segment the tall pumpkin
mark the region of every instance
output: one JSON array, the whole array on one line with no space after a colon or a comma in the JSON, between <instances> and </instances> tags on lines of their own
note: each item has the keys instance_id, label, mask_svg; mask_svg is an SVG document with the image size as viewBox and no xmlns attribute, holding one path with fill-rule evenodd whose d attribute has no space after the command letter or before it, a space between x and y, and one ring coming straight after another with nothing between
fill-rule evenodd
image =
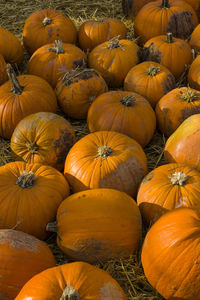
<instances>
[{"instance_id":1,"label":"tall pumpkin","mask_svg":"<svg viewBox=\"0 0 200 300\"><path fill-rule=\"evenodd\" d=\"M152 0L122 0L122 6L123 12L126 17L132 18L136 16L142 7L148 3L154 1Z\"/></svg>"}]
</instances>

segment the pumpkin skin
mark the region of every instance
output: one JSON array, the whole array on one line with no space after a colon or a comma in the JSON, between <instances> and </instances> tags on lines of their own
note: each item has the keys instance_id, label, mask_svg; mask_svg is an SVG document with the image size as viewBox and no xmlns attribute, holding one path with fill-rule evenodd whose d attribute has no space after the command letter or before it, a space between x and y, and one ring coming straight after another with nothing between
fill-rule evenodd
<instances>
[{"instance_id":1,"label":"pumpkin skin","mask_svg":"<svg viewBox=\"0 0 200 300\"><path fill-rule=\"evenodd\" d=\"M0 290L0 296L2 300L6 299L10 300L15 298L26 282L30 280L33 276L42 271L48 268L55 267L56 263L55 259L51 251L45 243L34 237L28 234L19 231L8 229L0 230L0 261L1 267ZM17 268L17 274L15 269Z\"/></svg>"},{"instance_id":2,"label":"pumpkin skin","mask_svg":"<svg viewBox=\"0 0 200 300\"><path fill-rule=\"evenodd\" d=\"M161 64L167 68L175 77L177 79L184 73L186 69L186 65L191 64L192 60L192 53L191 46L185 41L181 39L172 37L172 33L167 33L167 35L162 35L151 39L146 42L144 46L145 48L146 55L145 59L148 60L155 61Z\"/></svg>"},{"instance_id":3,"label":"pumpkin skin","mask_svg":"<svg viewBox=\"0 0 200 300\"><path fill-rule=\"evenodd\" d=\"M147 163L146 156L141 146L133 139L121 133L110 131L98 131L100 132L91 133L79 140L71 149L66 157L64 173L71 187L73 192L77 192L89 189L100 188L113 188L125 192L134 197L136 193L139 184L143 177L147 172Z\"/></svg>"},{"instance_id":4,"label":"pumpkin skin","mask_svg":"<svg viewBox=\"0 0 200 300\"><path fill-rule=\"evenodd\" d=\"M185 39L189 37L194 29L198 23L198 18L195 12L191 6L187 3L181 0L162 0L158 0L147 4L140 10L136 17L134 21L134 29L137 36L139 36L139 42L143 44L144 43L153 37L165 34L168 32L172 32L173 36Z\"/></svg>"},{"instance_id":5,"label":"pumpkin skin","mask_svg":"<svg viewBox=\"0 0 200 300\"><path fill-rule=\"evenodd\" d=\"M23 162L12 162L0 167L0 228L11 228L15 227L16 229L35 236L40 239L45 239L47 236L46 227L47 223L55 220L57 209L63 199L69 195L69 186L66 180L62 174L50 166L44 166L40 164L27 164Z\"/></svg>"},{"instance_id":6,"label":"pumpkin skin","mask_svg":"<svg viewBox=\"0 0 200 300\"><path fill-rule=\"evenodd\" d=\"M139 52L139 48L137 44L131 41L127 40L119 40L114 38L114 39L101 44L94 48L89 54L88 58L89 68L93 68L99 72L105 80L110 87L118 87L122 86L124 80L127 74L131 68L139 62L140 56Z\"/></svg>"},{"instance_id":7,"label":"pumpkin skin","mask_svg":"<svg viewBox=\"0 0 200 300\"><path fill-rule=\"evenodd\" d=\"M47 44L52 43L56 40L61 40L65 43L75 44L77 36L77 31L75 26L71 19L67 17L64 13L51 9L46 9L37 11L29 16L25 23L23 30L23 42L24 46L31 55L39 48Z\"/></svg>"},{"instance_id":8,"label":"pumpkin skin","mask_svg":"<svg viewBox=\"0 0 200 300\"><path fill-rule=\"evenodd\" d=\"M196 12L198 16L199 15L200 9L200 0L183 0L193 7L193 8Z\"/></svg>"},{"instance_id":9,"label":"pumpkin skin","mask_svg":"<svg viewBox=\"0 0 200 300\"><path fill-rule=\"evenodd\" d=\"M192 49L196 49L194 50L198 52L200 51L200 37L199 39L200 31L200 23L194 30L191 35L189 43L190 44Z\"/></svg>"},{"instance_id":10,"label":"pumpkin skin","mask_svg":"<svg viewBox=\"0 0 200 300\"><path fill-rule=\"evenodd\" d=\"M191 87L197 90L200 90L200 74L199 76L200 72L200 55L198 55L192 63L189 69L188 76L188 82Z\"/></svg>"},{"instance_id":11,"label":"pumpkin skin","mask_svg":"<svg viewBox=\"0 0 200 300\"><path fill-rule=\"evenodd\" d=\"M152 0L122 0L122 6L123 12L126 17L132 18L136 16L141 8L148 3L154 1Z\"/></svg>"},{"instance_id":12,"label":"pumpkin skin","mask_svg":"<svg viewBox=\"0 0 200 300\"><path fill-rule=\"evenodd\" d=\"M182 122L190 116L194 114L200 114L200 93L196 90L186 87L180 87L182 88L177 88L171 91L167 94L161 98L156 107L156 113L157 121L159 129L164 135L168 137L179 127Z\"/></svg>"},{"instance_id":13,"label":"pumpkin skin","mask_svg":"<svg viewBox=\"0 0 200 300\"><path fill-rule=\"evenodd\" d=\"M200 231L200 221L198 213L194 210L189 208L179 208L168 213L161 217L150 229L145 238L142 250L141 258L144 272L150 284L166 299L186 299L184 300L200 299L199 274Z\"/></svg>"},{"instance_id":14,"label":"pumpkin skin","mask_svg":"<svg viewBox=\"0 0 200 300\"><path fill-rule=\"evenodd\" d=\"M176 83L174 77L168 69L161 65L154 62L148 61L139 64L133 67L128 73L124 81L124 90L131 91L139 94L145 97L149 102L154 109L157 102L166 94L171 90L175 88Z\"/></svg>"},{"instance_id":15,"label":"pumpkin skin","mask_svg":"<svg viewBox=\"0 0 200 300\"><path fill-rule=\"evenodd\" d=\"M36 75L43 78L50 83L54 89L58 80L63 77L66 72L76 68L84 66L86 63L86 56L84 52L73 44L67 44L60 41L55 41L55 43L45 45L36 50L31 57L29 61L27 66L27 70L29 74Z\"/></svg>"},{"instance_id":16,"label":"pumpkin skin","mask_svg":"<svg viewBox=\"0 0 200 300\"><path fill-rule=\"evenodd\" d=\"M6 67L6 63L3 56L0 54L0 85L1 85L8 80L8 77L6 69L7 65Z\"/></svg>"},{"instance_id":17,"label":"pumpkin skin","mask_svg":"<svg viewBox=\"0 0 200 300\"><path fill-rule=\"evenodd\" d=\"M18 295L15 300L23 300L28 299L41 300L52 299L56 300L72 298L70 299L85 299L100 300L104 299L115 300L127 300L126 296L116 280L113 279L107 272L102 269L96 267L84 262L72 262L74 263L69 263L52 268L51 268L40 273L33 277L23 288Z\"/></svg>"},{"instance_id":18,"label":"pumpkin skin","mask_svg":"<svg viewBox=\"0 0 200 300\"><path fill-rule=\"evenodd\" d=\"M98 45L113 38L119 35L119 39L125 39L126 37L126 27L124 23L119 20L115 18L107 18L109 19L101 20L90 20L86 21L80 26L78 34L80 48L84 50L85 51L90 51Z\"/></svg>"},{"instance_id":19,"label":"pumpkin skin","mask_svg":"<svg viewBox=\"0 0 200 300\"><path fill-rule=\"evenodd\" d=\"M155 113L151 107L147 100L140 95L132 92L122 91L112 91L103 94L96 99L92 104L88 112L87 124L90 132L101 131L114 131L122 133L134 139L143 147L147 145L150 141L154 133L156 126L156 120Z\"/></svg>"},{"instance_id":20,"label":"pumpkin skin","mask_svg":"<svg viewBox=\"0 0 200 300\"><path fill-rule=\"evenodd\" d=\"M22 160L28 163L40 163L45 165L49 165L59 170L63 170L65 158L69 150L75 141L75 135L74 131L72 127L68 121L62 117L56 114L45 112L41 112L29 116L20 121L13 133L11 140L11 149L15 155L17 160Z\"/></svg>"},{"instance_id":21,"label":"pumpkin skin","mask_svg":"<svg viewBox=\"0 0 200 300\"><path fill-rule=\"evenodd\" d=\"M101 75L94 70L88 69L81 70L73 70L65 74L61 81L60 79L56 86L55 90L59 104L62 109L67 116L77 119L83 119L87 118L88 110L92 102L101 94L107 91L108 89L107 85Z\"/></svg>"},{"instance_id":22,"label":"pumpkin skin","mask_svg":"<svg viewBox=\"0 0 200 300\"><path fill-rule=\"evenodd\" d=\"M200 173L196 170L186 165L173 163L175 164L167 164L159 167L155 169L145 176L139 188L137 196L137 202L139 206L142 216L146 224L150 225L154 223L159 217L170 210L181 207L194 207L200 210Z\"/></svg>"},{"instance_id":23,"label":"pumpkin skin","mask_svg":"<svg viewBox=\"0 0 200 300\"><path fill-rule=\"evenodd\" d=\"M182 163L192 167L200 171L200 158L199 154L200 140L200 114L196 114L187 118L167 140L164 150L164 154L166 162L173 162Z\"/></svg>"}]
</instances>

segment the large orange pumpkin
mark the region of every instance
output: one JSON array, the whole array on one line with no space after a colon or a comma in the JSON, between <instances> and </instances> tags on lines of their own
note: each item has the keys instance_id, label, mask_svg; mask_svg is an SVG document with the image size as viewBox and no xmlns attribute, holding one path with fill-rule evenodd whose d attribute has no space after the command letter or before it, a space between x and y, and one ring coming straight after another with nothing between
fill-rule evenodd
<instances>
[{"instance_id":1,"label":"large orange pumpkin","mask_svg":"<svg viewBox=\"0 0 200 300\"><path fill-rule=\"evenodd\" d=\"M191 87L195 89L200 90L200 55L198 55L192 63L189 70L188 75L188 82Z\"/></svg>"},{"instance_id":2,"label":"large orange pumpkin","mask_svg":"<svg viewBox=\"0 0 200 300\"><path fill-rule=\"evenodd\" d=\"M65 43L69 43L74 44L76 41L77 35L77 31L75 26L73 22L62 12L57 11L52 9L44 9L35 12L29 16L24 25L23 32L23 43L28 52L32 54L35 51L42 46L46 44L52 43L56 40L61 40Z\"/></svg>"},{"instance_id":3,"label":"large orange pumpkin","mask_svg":"<svg viewBox=\"0 0 200 300\"><path fill-rule=\"evenodd\" d=\"M200 270L199 266L200 260L199 254L200 252L200 218L198 214L195 210L188 208L180 208L166 214L159 219L151 228L147 234L144 241L141 258L144 272L150 284L166 299L170 300L174 299L187 300L200 300L200 284L199 286Z\"/></svg>"},{"instance_id":4,"label":"large orange pumpkin","mask_svg":"<svg viewBox=\"0 0 200 300\"><path fill-rule=\"evenodd\" d=\"M66 180L62 174L50 166L43 166L40 164L27 164L23 162L12 162L0 167L0 228L11 228L15 227L16 229L33 235L41 239L47 238L47 233L45 229L47 223L55 220L57 208L63 199L69 195L69 186Z\"/></svg>"},{"instance_id":5,"label":"large orange pumpkin","mask_svg":"<svg viewBox=\"0 0 200 300\"><path fill-rule=\"evenodd\" d=\"M147 100L140 95L132 92L122 91L110 91L99 96L92 104L88 112L88 116L87 121L90 132L101 131L114 131L122 133L127 135L133 138L143 147L147 145L151 139L154 133L156 126L156 119L155 114L152 108Z\"/></svg>"},{"instance_id":6,"label":"large orange pumpkin","mask_svg":"<svg viewBox=\"0 0 200 300\"><path fill-rule=\"evenodd\" d=\"M127 18L128 17L133 18L135 16L136 16L141 8L148 3L153 1L155 0L122 0L122 6L123 12Z\"/></svg>"},{"instance_id":7,"label":"large orange pumpkin","mask_svg":"<svg viewBox=\"0 0 200 300\"><path fill-rule=\"evenodd\" d=\"M147 171L147 162L145 154L141 146L133 139L121 133L110 131L101 131L89 134L78 141L71 149L66 157L64 173L70 184L73 192L78 192L84 190L96 188L111 188L126 192L132 196L136 196L137 189L140 182Z\"/></svg>"},{"instance_id":8,"label":"large orange pumpkin","mask_svg":"<svg viewBox=\"0 0 200 300\"><path fill-rule=\"evenodd\" d=\"M29 116L20 121L13 133L11 140L11 148L13 152L18 160L22 160L28 163L40 163L46 165L50 165L60 170L64 169L63 168L65 159L68 152L71 147L75 141L75 134L73 129L69 122L65 119L57 114L41 112Z\"/></svg>"},{"instance_id":9,"label":"large orange pumpkin","mask_svg":"<svg viewBox=\"0 0 200 300\"><path fill-rule=\"evenodd\" d=\"M3 56L2 55L1 53L0 56L0 85L1 85L8 80L7 70L6 63Z\"/></svg>"},{"instance_id":10,"label":"large orange pumpkin","mask_svg":"<svg viewBox=\"0 0 200 300\"><path fill-rule=\"evenodd\" d=\"M42 300L51 299L58 300L71 299L75 300L82 299L101 300L105 299L112 300L127 300L127 299L123 291L117 282L105 271L89 264L84 262L75 262L62 265L46 270L35 276L25 285L18 295L15 300L22 300L33 299Z\"/></svg>"}]
</instances>

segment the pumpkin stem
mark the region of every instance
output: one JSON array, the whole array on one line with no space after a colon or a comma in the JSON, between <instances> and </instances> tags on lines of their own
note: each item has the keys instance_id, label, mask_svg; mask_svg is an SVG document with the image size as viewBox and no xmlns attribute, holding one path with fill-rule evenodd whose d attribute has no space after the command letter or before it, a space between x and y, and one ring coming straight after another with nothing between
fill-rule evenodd
<instances>
[{"instance_id":1,"label":"pumpkin stem","mask_svg":"<svg viewBox=\"0 0 200 300\"><path fill-rule=\"evenodd\" d=\"M42 22L44 26L51 24L52 20L50 18L46 17L45 17Z\"/></svg>"},{"instance_id":2,"label":"pumpkin stem","mask_svg":"<svg viewBox=\"0 0 200 300\"><path fill-rule=\"evenodd\" d=\"M188 88L186 92L183 93L182 91L179 91L180 94L182 94L181 97L181 98L189 103L194 102L194 101L199 99L200 95L200 93L196 92L196 91L189 88Z\"/></svg>"},{"instance_id":3,"label":"pumpkin stem","mask_svg":"<svg viewBox=\"0 0 200 300\"><path fill-rule=\"evenodd\" d=\"M157 75L160 71L160 67L157 67L153 65L149 65L151 66L147 69L146 68L146 73L151 76L153 76Z\"/></svg>"},{"instance_id":4,"label":"pumpkin stem","mask_svg":"<svg viewBox=\"0 0 200 300\"><path fill-rule=\"evenodd\" d=\"M110 41L109 39L108 47L106 48L111 49L120 48L124 51L125 50L122 46L122 45L119 44L119 39L120 35L119 35L115 37L113 37Z\"/></svg>"},{"instance_id":5,"label":"pumpkin stem","mask_svg":"<svg viewBox=\"0 0 200 300\"><path fill-rule=\"evenodd\" d=\"M187 175L181 172L174 172L176 173L172 174L172 177L168 177L171 179L171 183L174 185L184 186L185 184L187 179Z\"/></svg>"},{"instance_id":6,"label":"pumpkin stem","mask_svg":"<svg viewBox=\"0 0 200 300\"><path fill-rule=\"evenodd\" d=\"M46 231L52 232L56 232L57 234L58 231L57 224L56 220L55 222L49 222L46 226Z\"/></svg>"},{"instance_id":7,"label":"pumpkin stem","mask_svg":"<svg viewBox=\"0 0 200 300\"><path fill-rule=\"evenodd\" d=\"M80 300L80 298L77 290L76 290L71 286L67 286L63 292L62 296L61 296L60 300Z\"/></svg>"},{"instance_id":8,"label":"pumpkin stem","mask_svg":"<svg viewBox=\"0 0 200 300\"><path fill-rule=\"evenodd\" d=\"M169 1L167 0L162 0L161 8L170 8Z\"/></svg>"},{"instance_id":9,"label":"pumpkin stem","mask_svg":"<svg viewBox=\"0 0 200 300\"><path fill-rule=\"evenodd\" d=\"M170 31L170 33L167 33L166 38L166 42L169 43L173 43L174 42L173 39L173 35Z\"/></svg>"},{"instance_id":10,"label":"pumpkin stem","mask_svg":"<svg viewBox=\"0 0 200 300\"><path fill-rule=\"evenodd\" d=\"M33 154L35 154L39 152L37 151L39 148L35 141L33 142L31 142L27 141L26 144L26 146L29 152Z\"/></svg>"},{"instance_id":11,"label":"pumpkin stem","mask_svg":"<svg viewBox=\"0 0 200 300\"><path fill-rule=\"evenodd\" d=\"M35 177L34 173L31 171L27 172L29 171L24 170L21 174L17 179L16 184L19 186L24 189L26 188L30 188L34 185L34 181Z\"/></svg>"},{"instance_id":12,"label":"pumpkin stem","mask_svg":"<svg viewBox=\"0 0 200 300\"><path fill-rule=\"evenodd\" d=\"M99 156L103 159L105 159L112 154L113 150L110 148L104 145L103 146L99 146L98 149L97 154L98 152L98 156Z\"/></svg>"},{"instance_id":13,"label":"pumpkin stem","mask_svg":"<svg viewBox=\"0 0 200 300\"><path fill-rule=\"evenodd\" d=\"M18 95L22 93L24 89L25 88L21 86L14 71L14 70L10 64L7 64L7 72L11 85L12 89L11 90L12 93L17 94L18 94Z\"/></svg>"},{"instance_id":14,"label":"pumpkin stem","mask_svg":"<svg viewBox=\"0 0 200 300\"><path fill-rule=\"evenodd\" d=\"M58 54L63 53L65 53L62 47L62 41L60 40L55 40L54 43L54 47L52 48L47 49L52 52L54 52Z\"/></svg>"},{"instance_id":15,"label":"pumpkin stem","mask_svg":"<svg viewBox=\"0 0 200 300\"><path fill-rule=\"evenodd\" d=\"M132 104L136 102L136 98L132 95L126 95L126 96L120 99L120 102L124 105L128 107L134 105Z\"/></svg>"}]
</instances>

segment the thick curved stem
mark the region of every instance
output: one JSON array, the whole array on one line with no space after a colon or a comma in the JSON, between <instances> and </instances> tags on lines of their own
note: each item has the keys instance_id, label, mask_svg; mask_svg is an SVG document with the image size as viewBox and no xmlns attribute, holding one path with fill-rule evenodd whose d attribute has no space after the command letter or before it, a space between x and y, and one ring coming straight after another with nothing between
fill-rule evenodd
<instances>
[{"instance_id":1,"label":"thick curved stem","mask_svg":"<svg viewBox=\"0 0 200 300\"><path fill-rule=\"evenodd\" d=\"M54 45L54 47L52 48L47 49L52 52L54 52L58 54L64 53L64 51L62 47L62 41L60 40L55 40Z\"/></svg>"},{"instance_id":2,"label":"thick curved stem","mask_svg":"<svg viewBox=\"0 0 200 300\"><path fill-rule=\"evenodd\" d=\"M61 296L60 300L80 300L80 298L77 290L76 290L71 286L67 286L63 292L62 296Z\"/></svg>"},{"instance_id":3,"label":"thick curved stem","mask_svg":"<svg viewBox=\"0 0 200 300\"><path fill-rule=\"evenodd\" d=\"M11 88L12 86L11 92L18 95L22 93L24 89L25 88L21 86L14 71L14 70L10 64L7 64L7 73L11 84Z\"/></svg>"},{"instance_id":4,"label":"thick curved stem","mask_svg":"<svg viewBox=\"0 0 200 300\"><path fill-rule=\"evenodd\" d=\"M44 26L51 24L52 20L50 18L46 17L42 20L44 21L42 22Z\"/></svg>"},{"instance_id":5,"label":"thick curved stem","mask_svg":"<svg viewBox=\"0 0 200 300\"><path fill-rule=\"evenodd\" d=\"M16 184L20 187L24 189L27 188L31 188L34 184L35 176L33 172L31 171L29 171L29 172L25 170L21 174L17 179Z\"/></svg>"}]
</instances>

